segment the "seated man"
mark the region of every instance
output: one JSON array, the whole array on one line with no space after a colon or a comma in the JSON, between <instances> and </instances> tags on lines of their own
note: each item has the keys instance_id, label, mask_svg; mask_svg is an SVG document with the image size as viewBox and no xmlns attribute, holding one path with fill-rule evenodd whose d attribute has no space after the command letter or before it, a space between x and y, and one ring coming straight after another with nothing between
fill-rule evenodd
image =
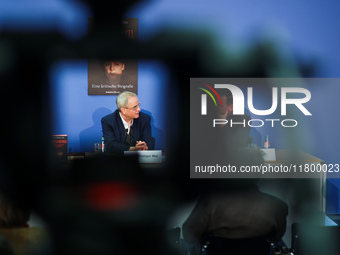
<instances>
[{"instance_id":1,"label":"seated man","mask_svg":"<svg viewBox=\"0 0 340 255\"><path fill-rule=\"evenodd\" d=\"M217 109L216 118L219 119L223 119L228 121L228 124L221 124L217 126L220 128L220 135L224 138L222 139L228 143L229 148L233 149L236 147L241 148L247 146L249 141L250 128L247 123L252 118L248 114L240 115L233 115L233 98L231 92L228 90L223 90L220 94L221 102L222 100L222 105L218 105Z\"/></svg>"},{"instance_id":2,"label":"seated man","mask_svg":"<svg viewBox=\"0 0 340 255\"><path fill-rule=\"evenodd\" d=\"M105 139L106 151L114 154L123 155L124 151L136 151L152 149L151 121L151 117L146 114L141 112L139 101L135 93L126 91L118 95L116 102L118 109L112 113L102 118L101 122L104 139Z\"/></svg>"}]
</instances>

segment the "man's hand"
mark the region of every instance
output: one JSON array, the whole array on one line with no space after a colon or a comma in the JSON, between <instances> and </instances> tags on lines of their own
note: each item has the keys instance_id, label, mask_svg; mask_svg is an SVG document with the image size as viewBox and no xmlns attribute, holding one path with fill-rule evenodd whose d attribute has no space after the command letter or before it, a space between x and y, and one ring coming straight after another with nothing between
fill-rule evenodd
<instances>
[{"instance_id":1,"label":"man's hand","mask_svg":"<svg viewBox=\"0 0 340 255\"><path fill-rule=\"evenodd\" d=\"M129 148L129 151L137 151L148 150L147 144L143 141L137 141L136 144L136 146L132 147Z\"/></svg>"},{"instance_id":2,"label":"man's hand","mask_svg":"<svg viewBox=\"0 0 340 255\"><path fill-rule=\"evenodd\" d=\"M147 144L143 141L137 141L136 144L136 150L148 150Z\"/></svg>"}]
</instances>

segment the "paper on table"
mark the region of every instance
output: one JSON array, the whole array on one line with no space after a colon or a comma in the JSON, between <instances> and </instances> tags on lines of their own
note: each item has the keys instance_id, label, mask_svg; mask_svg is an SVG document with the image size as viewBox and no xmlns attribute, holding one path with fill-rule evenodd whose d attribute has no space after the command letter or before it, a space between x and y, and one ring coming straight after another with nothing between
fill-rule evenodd
<instances>
[{"instance_id":1,"label":"paper on table","mask_svg":"<svg viewBox=\"0 0 340 255\"><path fill-rule=\"evenodd\" d=\"M276 156L275 149L273 148L269 148L271 149L261 149L264 153L264 161L276 161Z\"/></svg>"}]
</instances>

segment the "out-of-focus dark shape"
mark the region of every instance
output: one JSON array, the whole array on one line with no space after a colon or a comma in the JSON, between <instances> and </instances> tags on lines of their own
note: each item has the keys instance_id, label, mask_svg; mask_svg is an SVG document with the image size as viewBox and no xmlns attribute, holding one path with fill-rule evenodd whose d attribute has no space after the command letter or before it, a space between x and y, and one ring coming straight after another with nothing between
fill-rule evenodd
<instances>
[{"instance_id":1,"label":"out-of-focus dark shape","mask_svg":"<svg viewBox=\"0 0 340 255\"><path fill-rule=\"evenodd\" d=\"M225 187L218 192L216 188L212 188L211 192L200 196L193 210L188 218L183 225L183 236L185 241L196 250L203 249L205 245L208 253L209 254L270 254L270 242L279 242L285 233L288 211L288 205L276 197L260 192L256 184L258 179L241 179L239 180L230 180L224 181ZM233 165L242 165L247 166L260 165L264 163L262 152L257 148L248 147L237 150L232 154L233 158Z\"/></svg>"},{"instance_id":2,"label":"out-of-focus dark shape","mask_svg":"<svg viewBox=\"0 0 340 255\"><path fill-rule=\"evenodd\" d=\"M254 255L267 255L271 254L271 244L266 235L265 236L250 238L238 239L229 239L217 237L207 237L203 243L201 250L206 254L209 255L222 255L226 254L233 255L245 255L249 254Z\"/></svg>"},{"instance_id":3,"label":"out-of-focus dark shape","mask_svg":"<svg viewBox=\"0 0 340 255\"><path fill-rule=\"evenodd\" d=\"M1 234L0 237L0 254L5 255L15 255L15 253L12 247L12 246L6 237Z\"/></svg>"},{"instance_id":4,"label":"out-of-focus dark shape","mask_svg":"<svg viewBox=\"0 0 340 255\"><path fill-rule=\"evenodd\" d=\"M340 230L339 226L323 226L312 224L300 224L294 223L292 226L292 251L297 255L316 255L321 254L334 255L339 254L340 250L339 237L340 239Z\"/></svg>"},{"instance_id":5,"label":"out-of-focus dark shape","mask_svg":"<svg viewBox=\"0 0 340 255\"><path fill-rule=\"evenodd\" d=\"M45 247L48 247L49 237L49 233L47 229L38 227L30 227L28 228L0 228L0 234L4 236L10 244L15 255L20 255L35 254L34 252L42 251L46 255ZM8 254L2 252L0 248L0 254ZM11 254L13 253L8 253Z\"/></svg>"},{"instance_id":6,"label":"out-of-focus dark shape","mask_svg":"<svg viewBox=\"0 0 340 255\"><path fill-rule=\"evenodd\" d=\"M18 205L14 202L14 203L10 200L0 193L0 228L4 228L23 227L28 227L27 223L30 217L30 211L26 209L28 208L23 208Z\"/></svg>"},{"instance_id":7,"label":"out-of-focus dark shape","mask_svg":"<svg viewBox=\"0 0 340 255\"><path fill-rule=\"evenodd\" d=\"M169 213L173 210L175 197L170 184L166 185L162 183L162 187L155 185L154 181L145 175L139 165L136 157L116 157L100 155L89 160L75 161L71 171L69 182L62 186L48 188L42 197L41 204L42 213L50 227L52 236L54 237L52 245L57 254L72 254L76 253L85 254L142 254L146 252L150 254L177 254L179 248L168 243L165 223Z\"/></svg>"}]
</instances>

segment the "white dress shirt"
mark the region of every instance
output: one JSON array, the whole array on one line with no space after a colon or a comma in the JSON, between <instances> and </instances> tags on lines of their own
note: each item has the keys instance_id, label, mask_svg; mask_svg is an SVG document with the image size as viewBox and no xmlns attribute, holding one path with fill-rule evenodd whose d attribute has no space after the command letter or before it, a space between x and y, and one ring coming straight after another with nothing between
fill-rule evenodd
<instances>
[{"instance_id":1,"label":"white dress shirt","mask_svg":"<svg viewBox=\"0 0 340 255\"><path fill-rule=\"evenodd\" d=\"M131 127L133 124L133 119L130 124L125 121L121 115L121 113L119 113L120 116L122 120L124 127L125 130L129 130L127 132L128 135L130 132Z\"/></svg>"}]
</instances>

